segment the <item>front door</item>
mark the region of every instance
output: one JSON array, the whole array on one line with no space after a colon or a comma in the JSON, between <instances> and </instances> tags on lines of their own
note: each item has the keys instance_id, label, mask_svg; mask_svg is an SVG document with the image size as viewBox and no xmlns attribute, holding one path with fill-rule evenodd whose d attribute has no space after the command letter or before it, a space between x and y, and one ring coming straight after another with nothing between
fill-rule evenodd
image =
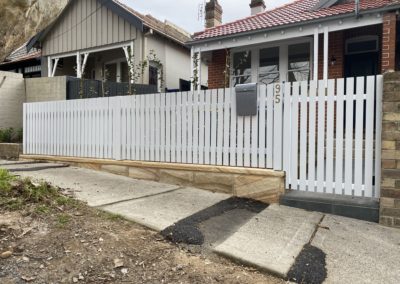
<instances>
[{"instance_id":1,"label":"front door","mask_svg":"<svg viewBox=\"0 0 400 284\"><path fill-rule=\"evenodd\" d=\"M379 61L378 52L373 52L369 53L364 53L358 54L346 55L345 62L345 77L351 77L366 76L375 75L379 74Z\"/></svg>"}]
</instances>

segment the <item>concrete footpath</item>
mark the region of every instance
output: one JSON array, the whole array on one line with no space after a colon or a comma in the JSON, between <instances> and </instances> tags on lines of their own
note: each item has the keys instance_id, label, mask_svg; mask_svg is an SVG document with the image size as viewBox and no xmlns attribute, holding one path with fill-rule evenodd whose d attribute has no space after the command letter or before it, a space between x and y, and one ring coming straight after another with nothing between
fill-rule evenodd
<instances>
[{"instance_id":1,"label":"concrete footpath","mask_svg":"<svg viewBox=\"0 0 400 284\"><path fill-rule=\"evenodd\" d=\"M191 188L137 180L107 173L55 164L22 161L18 162L0 160L0 168L5 168L17 175L49 182L56 186L71 190L77 198L86 202L91 206L116 214L160 232L168 239L178 242L205 247L209 250L290 280L297 283L398 283L400 276L400 230L362 221L276 205L267 206L260 203L231 197L227 195Z\"/></svg>"}]
</instances>

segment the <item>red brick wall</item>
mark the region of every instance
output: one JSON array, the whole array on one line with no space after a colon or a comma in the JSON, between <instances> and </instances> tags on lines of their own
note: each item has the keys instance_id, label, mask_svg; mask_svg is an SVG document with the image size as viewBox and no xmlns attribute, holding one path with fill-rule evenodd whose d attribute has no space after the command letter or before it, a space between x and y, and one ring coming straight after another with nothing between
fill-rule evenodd
<instances>
[{"instance_id":1,"label":"red brick wall","mask_svg":"<svg viewBox=\"0 0 400 284\"><path fill-rule=\"evenodd\" d=\"M394 13L388 13L383 16L382 37L382 60L381 69L382 73L390 70L395 71L395 62L396 40L396 27L397 15Z\"/></svg>"},{"instance_id":2,"label":"red brick wall","mask_svg":"<svg viewBox=\"0 0 400 284\"><path fill-rule=\"evenodd\" d=\"M224 88L225 80L225 75L226 57L227 51L225 50L216 50L218 51L213 51L211 61L208 66L208 85L209 89Z\"/></svg>"},{"instance_id":3,"label":"red brick wall","mask_svg":"<svg viewBox=\"0 0 400 284\"><path fill-rule=\"evenodd\" d=\"M328 78L340 78L344 77L344 38L343 31L329 33L329 38L328 59L329 63L328 68ZM323 79L323 66L324 48L323 33L319 37L319 56L318 60L319 62L318 71L318 75L319 79ZM333 66L331 63L331 59L333 57L337 60Z\"/></svg>"}]
</instances>

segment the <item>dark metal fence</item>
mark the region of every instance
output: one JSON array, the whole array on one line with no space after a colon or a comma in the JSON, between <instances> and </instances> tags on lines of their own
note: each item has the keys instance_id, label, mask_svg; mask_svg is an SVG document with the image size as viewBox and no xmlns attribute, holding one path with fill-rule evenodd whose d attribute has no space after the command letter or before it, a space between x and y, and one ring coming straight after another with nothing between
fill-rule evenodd
<instances>
[{"instance_id":1,"label":"dark metal fence","mask_svg":"<svg viewBox=\"0 0 400 284\"><path fill-rule=\"evenodd\" d=\"M130 94L129 89L129 83L104 82L97 80L80 79L72 77L68 77L67 84L67 99L69 100L85 98L109 97L112 96L125 96ZM135 94L148 94L157 93L157 86L150 85L136 84L132 85L134 95Z\"/></svg>"}]
</instances>

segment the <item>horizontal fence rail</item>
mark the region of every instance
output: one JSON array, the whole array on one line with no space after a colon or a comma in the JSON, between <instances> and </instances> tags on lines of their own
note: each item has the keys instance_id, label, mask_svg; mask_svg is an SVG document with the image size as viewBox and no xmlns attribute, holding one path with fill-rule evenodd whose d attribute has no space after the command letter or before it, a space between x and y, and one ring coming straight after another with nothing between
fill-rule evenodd
<instances>
[{"instance_id":1,"label":"horizontal fence rail","mask_svg":"<svg viewBox=\"0 0 400 284\"><path fill-rule=\"evenodd\" d=\"M382 76L366 78L329 80L326 87L324 82L303 82L260 85L258 92L258 110L256 116L237 116L235 89L224 89L188 92L88 99L24 104L24 153L29 154L162 162L243 167L266 168L285 171L287 187L296 190L311 191L371 197L379 195L380 165L380 145Z\"/></svg>"}]
</instances>

